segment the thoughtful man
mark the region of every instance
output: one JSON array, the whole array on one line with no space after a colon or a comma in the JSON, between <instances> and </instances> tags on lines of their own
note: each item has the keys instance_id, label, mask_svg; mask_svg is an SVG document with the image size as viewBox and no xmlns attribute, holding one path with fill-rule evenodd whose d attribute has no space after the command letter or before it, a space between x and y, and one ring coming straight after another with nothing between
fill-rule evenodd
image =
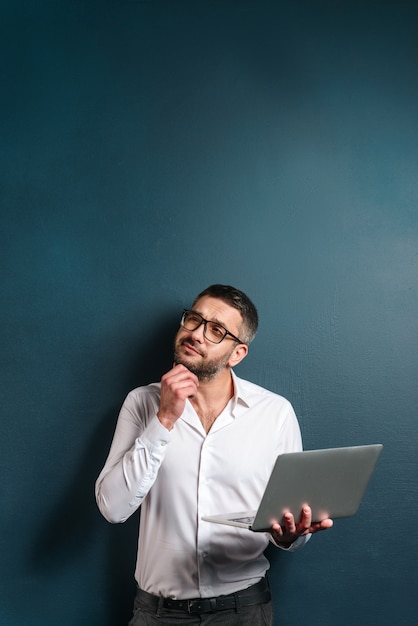
<instances>
[{"instance_id":1,"label":"thoughtful man","mask_svg":"<svg viewBox=\"0 0 418 626\"><path fill-rule=\"evenodd\" d=\"M253 303L243 292L227 285L213 285L197 296L190 309L184 311L174 344L174 366L156 383L135 389L127 397L121 410L109 456L96 484L96 499L102 514L111 523L123 522L141 506L139 541L135 576L138 587L131 626L155 624L215 624L239 626L273 624L272 608L266 574L269 564L263 553L270 542L290 552L305 544L311 534L332 526L331 519L312 524L310 507L285 514L284 525L275 524L265 534L203 521L202 516L257 508L277 455L281 453L301 450L302 446L298 423L290 403L282 397L237 377L233 370L246 356L257 329L258 315Z\"/></svg>"}]
</instances>

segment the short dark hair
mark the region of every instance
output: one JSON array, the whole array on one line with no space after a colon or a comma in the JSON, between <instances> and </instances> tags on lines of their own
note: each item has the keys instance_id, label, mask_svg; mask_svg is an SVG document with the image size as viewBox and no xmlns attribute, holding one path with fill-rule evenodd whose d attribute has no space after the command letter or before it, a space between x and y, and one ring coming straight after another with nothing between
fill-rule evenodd
<instances>
[{"instance_id":1,"label":"short dark hair","mask_svg":"<svg viewBox=\"0 0 418 626\"><path fill-rule=\"evenodd\" d=\"M243 327L241 333L243 333L242 340L247 344L251 343L255 336L258 326L258 314L256 308L248 296L243 292L229 285L215 284L210 286L200 293L195 299L192 306L194 306L198 300L205 296L217 298L223 301L239 311L243 320Z\"/></svg>"}]
</instances>

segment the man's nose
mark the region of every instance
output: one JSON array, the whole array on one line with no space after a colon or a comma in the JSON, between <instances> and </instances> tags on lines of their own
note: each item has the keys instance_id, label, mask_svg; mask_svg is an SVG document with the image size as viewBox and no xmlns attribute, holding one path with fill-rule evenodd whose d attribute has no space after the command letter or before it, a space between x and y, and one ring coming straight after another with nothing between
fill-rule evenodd
<instances>
[{"instance_id":1,"label":"man's nose","mask_svg":"<svg viewBox=\"0 0 418 626\"><path fill-rule=\"evenodd\" d=\"M204 333L205 325L203 321L194 331L191 331L191 333L193 340L203 343L205 338Z\"/></svg>"}]
</instances>

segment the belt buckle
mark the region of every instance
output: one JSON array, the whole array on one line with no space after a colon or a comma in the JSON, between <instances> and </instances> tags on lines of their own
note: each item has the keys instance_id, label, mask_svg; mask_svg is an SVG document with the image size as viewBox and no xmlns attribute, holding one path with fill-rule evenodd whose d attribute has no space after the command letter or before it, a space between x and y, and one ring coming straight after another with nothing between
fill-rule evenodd
<instances>
[{"instance_id":1,"label":"belt buckle","mask_svg":"<svg viewBox=\"0 0 418 626\"><path fill-rule=\"evenodd\" d=\"M216 605L214 608L213 605L212 600L215 600L215 605L217 600L213 599L200 598L202 599L195 599L187 600L187 612L190 614L197 614L206 613L216 609Z\"/></svg>"},{"instance_id":2,"label":"belt buckle","mask_svg":"<svg viewBox=\"0 0 418 626\"><path fill-rule=\"evenodd\" d=\"M187 612L190 614L198 614L212 612L219 610L217 598L203 598L201 599L197 599L187 600Z\"/></svg>"}]
</instances>

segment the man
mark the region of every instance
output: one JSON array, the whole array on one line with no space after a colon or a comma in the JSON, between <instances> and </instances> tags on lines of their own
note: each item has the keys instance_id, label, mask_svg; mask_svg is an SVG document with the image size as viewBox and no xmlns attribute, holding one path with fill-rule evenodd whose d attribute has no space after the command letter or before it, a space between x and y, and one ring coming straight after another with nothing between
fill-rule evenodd
<instances>
[{"instance_id":1,"label":"man","mask_svg":"<svg viewBox=\"0 0 418 626\"><path fill-rule=\"evenodd\" d=\"M310 507L286 514L283 525L274 524L268 533L256 533L243 529L203 521L201 516L257 508L277 455L302 449L299 425L290 403L282 397L237 377L232 369L245 358L258 326L258 316L254 305L244 293L230 286L212 285L195 298L191 309L184 311L174 345L174 365L158 383L135 389L127 397L121 410L109 456L96 484L96 499L102 513L109 522L123 522L141 505L140 532L135 576L138 586L131 626L181 624L261 625L273 623L270 593L265 577L269 564L263 553L269 541L290 552L303 545L311 534L332 526L331 519L312 524Z\"/></svg>"}]
</instances>

